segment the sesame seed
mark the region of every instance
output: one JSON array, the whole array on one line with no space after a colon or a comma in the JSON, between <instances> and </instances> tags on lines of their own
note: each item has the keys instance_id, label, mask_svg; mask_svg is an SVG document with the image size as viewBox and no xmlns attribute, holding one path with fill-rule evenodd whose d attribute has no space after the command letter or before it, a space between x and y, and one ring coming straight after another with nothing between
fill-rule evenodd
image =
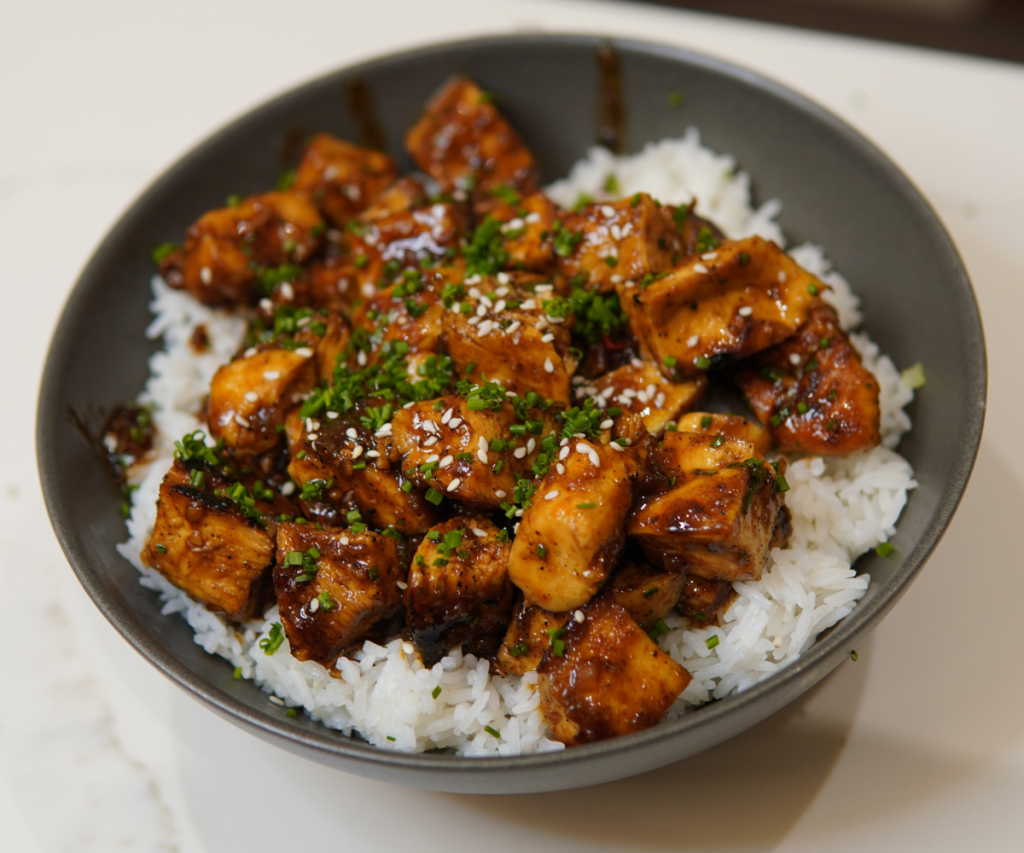
<instances>
[{"instance_id":1,"label":"sesame seed","mask_svg":"<svg viewBox=\"0 0 1024 853\"><path fill-rule=\"evenodd\" d=\"M554 334L548 333L542 336L541 341L545 343L549 343L554 341ZM573 380L574 383L579 384L586 380L582 377L574 377Z\"/></svg>"},{"instance_id":2,"label":"sesame seed","mask_svg":"<svg viewBox=\"0 0 1024 853\"><path fill-rule=\"evenodd\" d=\"M244 428L250 428L250 424L249 420L238 414L234 415L234 420L236 424Z\"/></svg>"},{"instance_id":3,"label":"sesame seed","mask_svg":"<svg viewBox=\"0 0 1024 853\"><path fill-rule=\"evenodd\" d=\"M389 422L382 425L382 427L375 432L375 436L382 437L390 435L392 431L392 424Z\"/></svg>"},{"instance_id":4,"label":"sesame seed","mask_svg":"<svg viewBox=\"0 0 1024 853\"><path fill-rule=\"evenodd\" d=\"M534 437L530 437L527 443L527 453L533 453L536 447L536 441Z\"/></svg>"},{"instance_id":5,"label":"sesame seed","mask_svg":"<svg viewBox=\"0 0 1024 853\"><path fill-rule=\"evenodd\" d=\"M711 251L713 252L708 252L701 255L701 260L714 260L718 257L717 252Z\"/></svg>"},{"instance_id":6,"label":"sesame seed","mask_svg":"<svg viewBox=\"0 0 1024 853\"><path fill-rule=\"evenodd\" d=\"M544 495L544 499L549 501L554 499L558 497L559 491L558 489L553 489Z\"/></svg>"},{"instance_id":7,"label":"sesame seed","mask_svg":"<svg viewBox=\"0 0 1024 853\"><path fill-rule=\"evenodd\" d=\"M263 311L268 312L272 312L274 309L273 301L265 297L259 301L259 306Z\"/></svg>"},{"instance_id":8,"label":"sesame seed","mask_svg":"<svg viewBox=\"0 0 1024 853\"><path fill-rule=\"evenodd\" d=\"M600 209L602 214L606 218L611 218L615 216L616 211L612 206L608 205L603 205Z\"/></svg>"},{"instance_id":9,"label":"sesame seed","mask_svg":"<svg viewBox=\"0 0 1024 853\"><path fill-rule=\"evenodd\" d=\"M570 448L567 446L563 446L559 453L559 459L564 460L568 456L570 452Z\"/></svg>"},{"instance_id":10,"label":"sesame seed","mask_svg":"<svg viewBox=\"0 0 1024 853\"><path fill-rule=\"evenodd\" d=\"M453 408L448 408L443 414L441 418L441 424L447 425L452 416L453 412Z\"/></svg>"},{"instance_id":11,"label":"sesame seed","mask_svg":"<svg viewBox=\"0 0 1024 853\"><path fill-rule=\"evenodd\" d=\"M487 538L487 532L480 528L473 528L473 533L479 538Z\"/></svg>"},{"instance_id":12,"label":"sesame seed","mask_svg":"<svg viewBox=\"0 0 1024 853\"><path fill-rule=\"evenodd\" d=\"M742 306L738 311L739 316L747 317L751 316L753 312L753 308L750 306Z\"/></svg>"},{"instance_id":13,"label":"sesame seed","mask_svg":"<svg viewBox=\"0 0 1024 853\"><path fill-rule=\"evenodd\" d=\"M494 309L497 313L498 312L504 311L506 307L506 303L504 299L501 299L495 304Z\"/></svg>"},{"instance_id":14,"label":"sesame seed","mask_svg":"<svg viewBox=\"0 0 1024 853\"><path fill-rule=\"evenodd\" d=\"M579 442L576 446L577 452L584 453L589 453L592 449L589 445L583 442Z\"/></svg>"},{"instance_id":15,"label":"sesame seed","mask_svg":"<svg viewBox=\"0 0 1024 853\"><path fill-rule=\"evenodd\" d=\"M251 392L251 391L244 394L244 399L249 402L255 402L258 400L258 396L255 392Z\"/></svg>"},{"instance_id":16,"label":"sesame seed","mask_svg":"<svg viewBox=\"0 0 1024 853\"><path fill-rule=\"evenodd\" d=\"M507 491L499 489L495 491L495 496L500 499L504 499L507 495Z\"/></svg>"},{"instance_id":17,"label":"sesame seed","mask_svg":"<svg viewBox=\"0 0 1024 853\"><path fill-rule=\"evenodd\" d=\"M433 455L428 456L426 460L426 464L431 464L439 461L440 457L436 454L431 454Z\"/></svg>"},{"instance_id":18,"label":"sesame seed","mask_svg":"<svg viewBox=\"0 0 1024 853\"><path fill-rule=\"evenodd\" d=\"M352 455L353 460L357 459L361 456L364 451L364 447L361 445L356 445L353 450Z\"/></svg>"},{"instance_id":19,"label":"sesame seed","mask_svg":"<svg viewBox=\"0 0 1024 853\"><path fill-rule=\"evenodd\" d=\"M405 582L401 581L397 581L396 584L398 588L402 590L406 590L408 586Z\"/></svg>"},{"instance_id":20,"label":"sesame seed","mask_svg":"<svg viewBox=\"0 0 1024 853\"><path fill-rule=\"evenodd\" d=\"M621 275L615 272L610 278L611 283L616 284L621 283L623 279Z\"/></svg>"},{"instance_id":21,"label":"sesame seed","mask_svg":"<svg viewBox=\"0 0 1024 853\"><path fill-rule=\"evenodd\" d=\"M591 463L595 467L601 467L600 459L596 451L592 450L589 454L589 459Z\"/></svg>"},{"instance_id":22,"label":"sesame seed","mask_svg":"<svg viewBox=\"0 0 1024 853\"><path fill-rule=\"evenodd\" d=\"M525 457L527 452L526 448L520 447L521 448L516 448L513 454L516 459L521 459Z\"/></svg>"},{"instance_id":23,"label":"sesame seed","mask_svg":"<svg viewBox=\"0 0 1024 853\"><path fill-rule=\"evenodd\" d=\"M435 436L431 436L424 442L423 447L427 448L431 447L438 443L438 438Z\"/></svg>"},{"instance_id":24,"label":"sesame seed","mask_svg":"<svg viewBox=\"0 0 1024 853\"><path fill-rule=\"evenodd\" d=\"M789 357L791 364L795 365L799 365L801 360L799 354L795 353L791 353Z\"/></svg>"},{"instance_id":25,"label":"sesame seed","mask_svg":"<svg viewBox=\"0 0 1024 853\"><path fill-rule=\"evenodd\" d=\"M487 312L487 306L483 304L479 304L476 310L476 316L482 318L486 316Z\"/></svg>"},{"instance_id":26,"label":"sesame seed","mask_svg":"<svg viewBox=\"0 0 1024 853\"><path fill-rule=\"evenodd\" d=\"M294 289L289 282L286 282L281 285L280 291L282 296L286 301L290 301L294 300L295 294Z\"/></svg>"},{"instance_id":27,"label":"sesame seed","mask_svg":"<svg viewBox=\"0 0 1024 853\"><path fill-rule=\"evenodd\" d=\"M547 358L544 363L544 368L545 372L549 373L549 374L554 372L554 366L550 358Z\"/></svg>"},{"instance_id":28,"label":"sesame seed","mask_svg":"<svg viewBox=\"0 0 1024 853\"><path fill-rule=\"evenodd\" d=\"M606 400L612 397L615 391L614 387L610 386L601 391L600 397Z\"/></svg>"},{"instance_id":29,"label":"sesame seed","mask_svg":"<svg viewBox=\"0 0 1024 853\"><path fill-rule=\"evenodd\" d=\"M411 643L407 642L403 642L402 647L403 652L407 655L412 655L415 651L415 647Z\"/></svg>"},{"instance_id":30,"label":"sesame seed","mask_svg":"<svg viewBox=\"0 0 1024 853\"><path fill-rule=\"evenodd\" d=\"M693 266L694 271L703 274L707 274L708 272L707 267L700 263L698 263Z\"/></svg>"},{"instance_id":31,"label":"sesame seed","mask_svg":"<svg viewBox=\"0 0 1024 853\"><path fill-rule=\"evenodd\" d=\"M574 618L577 623L582 623L585 617L583 611L578 608L574 613Z\"/></svg>"},{"instance_id":32,"label":"sesame seed","mask_svg":"<svg viewBox=\"0 0 1024 853\"><path fill-rule=\"evenodd\" d=\"M534 310L536 307L536 302L533 298L524 300L521 304L521 308L524 310Z\"/></svg>"},{"instance_id":33,"label":"sesame seed","mask_svg":"<svg viewBox=\"0 0 1024 853\"><path fill-rule=\"evenodd\" d=\"M297 355L303 358L310 358L314 355L313 350L307 347L301 347L295 350L295 352Z\"/></svg>"},{"instance_id":34,"label":"sesame seed","mask_svg":"<svg viewBox=\"0 0 1024 853\"><path fill-rule=\"evenodd\" d=\"M370 450L365 454L370 458L376 458L380 457L380 453L375 450Z\"/></svg>"},{"instance_id":35,"label":"sesame seed","mask_svg":"<svg viewBox=\"0 0 1024 853\"><path fill-rule=\"evenodd\" d=\"M542 284L537 284L534 288L535 292L541 293L550 292L554 290L553 284L547 283Z\"/></svg>"},{"instance_id":36,"label":"sesame seed","mask_svg":"<svg viewBox=\"0 0 1024 853\"><path fill-rule=\"evenodd\" d=\"M642 360L638 358L632 358L630 364L635 368L641 369L645 366Z\"/></svg>"},{"instance_id":37,"label":"sesame seed","mask_svg":"<svg viewBox=\"0 0 1024 853\"><path fill-rule=\"evenodd\" d=\"M314 433L309 433L308 432L307 437L309 441L313 441L317 440L319 436L318 435L317 433L313 432Z\"/></svg>"},{"instance_id":38,"label":"sesame seed","mask_svg":"<svg viewBox=\"0 0 1024 853\"><path fill-rule=\"evenodd\" d=\"M520 509L515 513L515 517L520 518L522 518L524 514L524 509Z\"/></svg>"},{"instance_id":39,"label":"sesame seed","mask_svg":"<svg viewBox=\"0 0 1024 853\"><path fill-rule=\"evenodd\" d=\"M265 371L263 374L263 378L268 381L272 381L277 380L280 376L280 371Z\"/></svg>"},{"instance_id":40,"label":"sesame seed","mask_svg":"<svg viewBox=\"0 0 1024 853\"><path fill-rule=\"evenodd\" d=\"M462 422L462 418L451 418L448 424L450 429L455 429L459 427Z\"/></svg>"},{"instance_id":41,"label":"sesame seed","mask_svg":"<svg viewBox=\"0 0 1024 853\"><path fill-rule=\"evenodd\" d=\"M478 327L478 332L482 337L491 333L495 327L494 322L488 319L481 321Z\"/></svg>"},{"instance_id":42,"label":"sesame seed","mask_svg":"<svg viewBox=\"0 0 1024 853\"><path fill-rule=\"evenodd\" d=\"M205 285L210 285L212 282L212 270L208 267L205 266L200 269L200 276L201 282Z\"/></svg>"},{"instance_id":43,"label":"sesame seed","mask_svg":"<svg viewBox=\"0 0 1024 853\"><path fill-rule=\"evenodd\" d=\"M367 357L364 351L360 350L357 355L357 364L361 367L366 366L367 362Z\"/></svg>"},{"instance_id":44,"label":"sesame seed","mask_svg":"<svg viewBox=\"0 0 1024 853\"><path fill-rule=\"evenodd\" d=\"M525 218L525 222L529 224L533 224L537 223L541 221L541 215L537 212L530 212Z\"/></svg>"},{"instance_id":45,"label":"sesame seed","mask_svg":"<svg viewBox=\"0 0 1024 853\"><path fill-rule=\"evenodd\" d=\"M558 475L564 475L566 470L563 464L560 462L555 465Z\"/></svg>"},{"instance_id":46,"label":"sesame seed","mask_svg":"<svg viewBox=\"0 0 1024 853\"><path fill-rule=\"evenodd\" d=\"M350 544L350 541L347 535L342 535L340 539L341 545L346 546Z\"/></svg>"},{"instance_id":47,"label":"sesame seed","mask_svg":"<svg viewBox=\"0 0 1024 853\"><path fill-rule=\"evenodd\" d=\"M273 695L269 695L268 699L271 703L280 706L284 707L284 702L278 697Z\"/></svg>"},{"instance_id":48,"label":"sesame seed","mask_svg":"<svg viewBox=\"0 0 1024 853\"><path fill-rule=\"evenodd\" d=\"M257 349L255 347L251 347L246 349L244 353L244 357L249 358L253 357L257 353Z\"/></svg>"},{"instance_id":49,"label":"sesame seed","mask_svg":"<svg viewBox=\"0 0 1024 853\"><path fill-rule=\"evenodd\" d=\"M450 466L454 460L454 458L450 453L440 460L439 464L439 468L444 469Z\"/></svg>"},{"instance_id":50,"label":"sesame seed","mask_svg":"<svg viewBox=\"0 0 1024 853\"><path fill-rule=\"evenodd\" d=\"M486 451L488 447L487 441L482 435L478 437L478 450L482 451Z\"/></svg>"},{"instance_id":51,"label":"sesame seed","mask_svg":"<svg viewBox=\"0 0 1024 853\"><path fill-rule=\"evenodd\" d=\"M614 420L610 419L606 419L600 423L599 428L603 430L612 428L614 424Z\"/></svg>"},{"instance_id":52,"label":"sesame seed","mask_svg":"<svg viewBox=\"0 0 1024 853\"><path fill-rule=\"evenodd\" d=\"M346 431L346 435L349 439L353 439L353 440L357 438L357 431L353 428L349 427Z\"/></svg>"},{"instance_id":53,"label":"sesame seed","mask_svg":"<svg viewBox=\"0 0 1024 853\"><path fill-rule=\"evenodd\" d=\"M787 279L787 273L781 270L778 274L778 281L783 284Z\"/></svg>"},{"instance_id":54,"label":"sesame seed","mask_svg":"<svg viewBox=\"0 0 1024 853\"><path fill-rule=\"evenodd\" d=\"M495 289L494 294L501 298L508 296L510 290L504 284Z\"/></svg>"},{"instance_id":55,"label":"sesame seed","mask_svg":"<svg viewBox=\"0 0 1024 853\"><path fill-rule=\"evenodd\" d=\"M479 450L477 454L478 460L483 464L488 464L489 459L486 450Z\"/></svg>"},{"instance_id":56,"label":"sesame seed","mask_svg":"<svg viewBox=\"0 0 1024 853\"><path fill-rule=\"evenodd\" d=\"M279 490L282 495L288 496L294 493L296 489L295 483L291 481L287 481L281 486Z\"/></svg>"},{"instance_id":57,"label":"sesame seed","mask_svg":"<svg viewBox=\"0 0 1024 853\"><path fill-rule=\"evenodd\" d=\"M461 478L454 478L449 484L446 490L448 492L452 492L456 490L461 484Z\"/></svg>"},{"instance_id":58,"label":"sesame seed","mask_svg":"<svg viewBox=\"0 0 1024 853\"><path fill-rule=\"evenodd\" d=\"M608 446L614 450L621 452L625 449L621 445L613 441Z\"/></svg>"},{"instance_id":59,"label":"sesame seed","mask_svg":"<svg viewBox=\"0 0 1024 853\"><path fill-rule=\"evenodd\" d=\"M505 331L509 335L513 334L520 328L521 324L520 320L515 320L509 325Z\"/></svg>"},{"instance_id":60,"label":"sesame seed","mask_svg":"<svg viewBox=\"0 0 1024 853\"><path fill-rule=\"evenodd\" d=\"M467 320L468 325L475 325L479 323L480 317L474 315Z\"/></svg>"},{"instance_id":61,"label":"sesame seed","mask_svg":"<svg viewBox=\"0 0 1024 853\"><path fill-rule=\"evenodd\" d=\"M636 398L639 402L645 404L648 402L649 396L645 391L642 390L637 393Z\"/></svg>"},{"instance_id":62,"label":"sesame seed","mask_svg":"<svg viewBox=\"0 0 1024 853\"><path fill-rule=\"evenodd\" d=\"M497 273L497 279L499 284L506 285L511 281L510 277L508 273L502 272Z\"/></svg>"},{"instance_id":63,"label":"sesame seed","mask_svg":"<svg viewBox=\"0 0 1024 853\"><path fill-rule=\"evenodd\" d=\"M621 228L617 224L613 224L610 229L611 235L614 240L618 241L622 239L622 235Z\"/></svg>"},{"instance_id":64,"label":"sesame seed","mask_svg":"<svg viewBox=\"0 0 1024 853\"><path fill-rule=\"evenodd\" d=\"M334 420L339 417L339 413L335 411L329 411L325 414L328 420Z\"/></svg>"},{"instance_id":65,"label":"sesame seed","mask_svg":"<svg viewBox=\"0 0 1024 853\"><path fill-rule=\"evenodd\" d=\"M686 343L688 347L692 348L697 346L699 342L699 335L692 335L687 339Z\"/></svg>"},{"instance_id":66,"label":"sesame seed","mask_svg":"<svg viewBox=\"0 0 1024 853\"><path fill-rule=\"evenodd\" d=\"M319 610L320 604L318 598L313 598L308 605L308 609L310 613L314 613Z\"/></svg>"}]
</instances>

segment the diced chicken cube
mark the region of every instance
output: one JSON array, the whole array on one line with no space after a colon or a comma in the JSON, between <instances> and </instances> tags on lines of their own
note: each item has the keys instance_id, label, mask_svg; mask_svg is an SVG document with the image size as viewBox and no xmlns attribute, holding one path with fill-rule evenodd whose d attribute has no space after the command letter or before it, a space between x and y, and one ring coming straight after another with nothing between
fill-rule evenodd
<instances>
[{"instance_id":1,"label":"diced chicken cube","mask_svg":"<svg viewBox=\"0 0 1024 853\"><path fill-rule=\"evenodd\" d=\"M300 348L295 350L268 348L249 356L241 357L221 367L214 376L210 385L209 424L213 436L224 441L235 453L245 455L262 453L274 447L282 438L277 428L283 424L287 414L316 383L316 362L312 350Z\"/></svg>"},{"instance_id":2,"label":"diced chicken cube","mask_svg":"<svg viewBox=\"0 0 1024 853\"><path fill-rule=\"evenodd\" d=\"M308 259L320 245L325 225L314 205L304 193L289 190L250 197L234 206L208 212L188 230L184 247L165 258L160 265L161 271L170 286L187 289L198 301L212 305L250 304L257 295L255 285L263 272L269 272L268 282L289 275L286 271ZM295 267L295 275L301 274L301 269Z\"/></svg>"},{"instance_id":3,"label":"diced chicken cube","mask_svg":"<svg viewBox=\"0 0 1024 853\"><path fill-rule=\"evenodd\" d=\"M391 435L378 435L360 421L360 417L367 417L367 407L359 406L332 419L327 412L318 413L316 418L303 419L297 411L286 420L286 432L290 457L289 473L298 487L322 500L342 514L358 508L364 522L375 528L393 527L404 534L425 533L436 520L436 511L419 490L407 485L400 466L400 454Z\"/></svg>"},{"instance_id":4,"label":"diced chicken cube","mask_svg":"<svg viewBox=\"0 0 1024 853\"><path fill-rule=\"evenodd\" d=\"M640 560L625 561L616 571L602 593L623 607L634 621L644 630L649 630L660 620L670 613L682 594L687 576L677 572L669 572Z\"/></svg>"},{"instance_id":5,"label":"diced chicken cube","mask_svg":"<svg viewBox=\"0 0 1024 853\"><path fill-rule=\"evenodd\" d=\"M707 386L707 379L701 374L683 382L667 381L656 366L646 361L638 360L596 378L588 385L580 386L576 395L599 397L606 401L607 407L618 408L640 415L648 432L657 435L682 412L697 404Z\"/></svg>"},{"instance_id":6,"label":"diced chicken cube","mask_svg":"<svg viewBox=\"0 0 1024 853\"><path fill-rule=\"evenodd\" d=\"M821 304L818 295L826 286L801 268L776 245L757 236L741 240L723 242L714 252L692 257L683 265L645 287L629 281L618 285L620 303L646 356L670 369L692 373L721 366L752 355L791 336L805 322L811 310Z\"/></svg>"},{"instance_id":7,"label":"diced chicken cube","mask_svg":"<svg viewBox=\"0 0 1024 853\"><path fill-rule=\"evenodd\" d=\"M432 528L419 546L411 566L404 598L409 626L426 664L431 665L441 658L447 650L464 645L464 652L488 657L496 652L510 622L514 600L514 588L508 577L508 560L510 545L507 535L484 516L458 516Z\"/></svg>"},{"instance_id":8,"label":"diced chicken cube","mask_svg":"<svg viewBox=\"0 0 1024 853\"><path fill-rule=\"evenodd\" d=\"M666 431L661 447L651 455L651 464L666 480L664 487L640 499L629 521L628 532L643 548L650 560L670 571L689 572L704 577L731 580L758 580L766 563L772 538L784 501L775 469L756 453L753 444L733 438Z\"/></svg>"},{"instance_id":9,"label":"diced chicken cube","mask_svg":"<svg viewBox=\"0 0 1024 853\"><path fill-rule=\"evenodd\" d=\"M488 198L491 191L503 185L524 193L532 192L536 185L538 170L534 157L494 105L492 99L471 81L465 78L456 78L444 86L427 105L424 115L406 134L406 148L418 166L440 184L443 191L473 191L477 197Z\"/></svg>"},{"instance_id":10,"label":"diced chicken cube","mask_svg":"<svg viewBox=\"0 0 1024 853\"><path fill-rule=\"evenodd\" d=\"M528 602L556 612L578 608L590 600L615 566L625 544L625 524L633 498L633 481L640 476L640 468L631 451L615 451L592 440L570 439L539 483L522 520L512 548L509 570L513 583L522 590Z\"/></svg>"},{"instance_id":11,"label":"diced chicken cube","mask_svg":"<svg viewBox=\"0 0 1024 853\"><path fill-rule=\"evenodd\" d=\"M520 597L502 644L497 653L497 661L503 673L510 675L520 675L536 670L553 640L565 633L561 630L571 617L571 613L552 613L537 606L528 604Z\"/></svg>"},{"instance_id":12,"label":"diced chicken cube","mask_svg":"<svg viewBox=\"0 0 1024 853\"><path fill-rule=\"evenodd\" d=\"M735 596L732 583L726 580L707 579L694 575L687 575L682 592L677 604L677 608L680 614L702 624L717 624L721 615L727 610Z\"/></svg>"},{"instance_id":13,"label":"diced chicken cube","mask_svg":"<svg viewBox=\"0 0 1024 853\"><path fill-rule=\"evenodd\" d=\"M306 191L335 225L342 226L372 204L395 178L397 170L393 159L385 153L356 146L325 133L319 133L308 145L299 166L294 186L298 190Z\"/></svg>"},{"instance_id":14,"label":"diced chicken cube","mask_svg":"<svg viewBox=\"0 0 1024 853\"><path fill-rule=\"evenodd\" d=\"M270 598L270 572L275 556L275 523L254 509L246 516L239 505L227 497L217 496L204 488L204 478L193 477L192 471L180 461L176 461L160 486L156 519L152 533L141 555L142 561L159 572L197 601L236 620L245 620L258 615Z\"/></svg>"},{"instance_id":15,"label":"diced chicken cube","mask_svg":"<svg viewBox=\"0 0 1024 853\"><path fill-rule=\"evenodd\" d=\"M566 215L553 233L554 247L559 257L559 268L567 278L584 277L588 288L603 291L613 290L618 283L638 279L668 270L678 258L680 251L679 235L668 211L660 207L644 192L630 198L588 205L577 212Z\"/></svg>"},{"instance_id":16,"label":"diced chicken cube","mask_svg":"<svg viewBox=\"0 0 1024 853\"><path fill-rule=\"evenodd\" d=\"M764 455L771 449L771 435L757 424L737 415L703 412L690 412L678 419L677 428L678 432L727 436L751 443L759 455Z\"/></svg>"},{"instance_id":17,"label":"diced chicken cube","mask_svg":"<svg viewBox=\"0 0 1024 853\"><path fill-rule=\"evenodd\" d=\"M401 592L397 584L404 579L407 570L399 564L397 543L392 539L369 531L359 532L341 529L318 529L286 522L280 525L277 536L277 561L273 570L274 589L278 600L281 621L293 656L301 661L315 661L332 668L345 648L363 638L375 624L394 615L401 606Z\"/></svg>"},{"instance_id":18,"label":"diced chicken cube","mask_svg":"<svg viewBox=\"0 0 1024 853\"><path fill-rule=\"evenodd\" d=\"M540 272L554 270L556 257L553 245L554 225L558 218L558 209L545 194L538 192L522 198L517 198L505 209L491 211L491 215L502 221L503 247L508 256L505 266L510 269Z\"/></svg>"},{"instance_id":19,"label":"diced chicken cube","mask_svg":"<svg viewBox=\"0 0 1024 853\"><path fill-rule=\"evenodd\" d=\"M426 205L429 200L424 186L421 180L408 176L404 176L399 178L380 193L371 205L359 217L362 223L366 223L385 218L391 215Z\"/></svg>"},{"instance_id":20,"label":"diced chicken cube","mask_svg":"<svg viewBox=\"0 0 1024 853\"><path fill-rule=\"evenodd\" d=\"M538 670L542 712L556 739L567 745L583 744L642 730L659 722L691 679L690 674L657 646L620 605L602 598L581 609L582 622L574 616L567 622L568 630L559 640L564 644L559 655L553 647L547 652Z\"/></svg>"},{"instance_id":21,"label":"diced chicken cube","mask_svg":"<svg viewBox=\"0 0 1024 853\"><path fill-rule=\"evenodd\" d=\"M859 355L840 326L835 311L826 305L814 310L795 336L776 346L759 354L752 364L740 366L736 378L749 403L764 426L770 429L775 441L783 451L801 451L825 455L844 455L880 444L879 382L862 364Z\"/></svg>"},{"instance_id":22,"label":"diced chicken cube","mask_svg":"<svg viewBox=\"0 0 1024 853\"><path fill-rule=\"evenodd\" d=\"M453 394L433 401L419 402L396 411L392 423L395 447L402 456L403 475L420 486L433 488L446 498L473 506L496 509L511 500L518 476L525 476L540 454L542 438L555 431L555 418L550 410L530 409L529 418L540 425L536 433L515 434L510 428L523 426L511 403L497 403L497 408L471 409L467 399Z\"/></svg>"}]
</instances>

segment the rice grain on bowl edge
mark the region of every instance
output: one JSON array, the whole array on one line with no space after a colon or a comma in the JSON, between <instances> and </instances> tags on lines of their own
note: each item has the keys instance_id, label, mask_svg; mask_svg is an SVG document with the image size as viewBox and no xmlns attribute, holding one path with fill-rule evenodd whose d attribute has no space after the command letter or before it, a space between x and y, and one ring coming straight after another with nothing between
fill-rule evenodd
<instances>
[{"instance_id":1,"label":"rice grain on bowl edge","mask_svg":"<svg viewBox=\"0 0 1024 853\"><path fill-rule=\"evenodd\" d=\"M237 677L254 679L275 703L302 709L330 728L361 736L375 746L409 752L450 747L463 756L516 755L565 749L552 739L540 711L536 673L509 677L491 676L488 661L454 651L429 670L423 666L412 645L397 638L383 646L367 641L352 658L339 658L336 678L318 663L296 661L283 638L271 655L270 632L278 618L276 604L259 619L238 626L191 599L157 572L143 566L138 556L153 526L159 486L172 461L173 438L206 426L191 413L199 411L215 371L238 351L245 332L245 319L202 305L154 277L150 338L163 337L164 348L150 358L150 377L139 401L151 404L159 432L155 458L133 494L128 540L117 548L142 574L141 584L160 593L164 613L181 612L195 632L195 643L231 662ZM735 582L736 597L718 626L701 626L672 613L659 644L694 676L667 716L676 717L701 704L748 688L796 660L822 632L850 614L869 586L870 576L856 574L851 563L890 537L914 483L912 466L894 450L911 423L903 408L914 398L892 361L862 332L850 337L880 385L882 446L845 457L790 459L787 501L794 521L790 548L774 549L760 582ZM714 221L730 239L756 234L786 246L776 218L783 206L776 199L751 209L749 175L736 171L735 161L702 145L698 131L691 127L683 138L651 143L636 155L618 157L594 147L565 177L545 190L556 203L571 208L582 193L601 200L606 186L615 185L617 198L643 191L664 203L679 204L698 198L697 213ZM796 262L831 286L824 295L848 331L861 325L860 302L817 246L805 245L789 250ZM205 326L211 347L198 355L189 344L195 326Z\"/></svg>"}]
</instances>

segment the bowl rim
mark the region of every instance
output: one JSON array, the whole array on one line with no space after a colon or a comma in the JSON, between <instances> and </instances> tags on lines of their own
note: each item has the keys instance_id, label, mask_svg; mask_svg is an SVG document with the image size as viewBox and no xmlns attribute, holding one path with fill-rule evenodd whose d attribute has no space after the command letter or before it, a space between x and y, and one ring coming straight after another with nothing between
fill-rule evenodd
<instances>
[{"instance_id":1,"label":"bowl rim","mask_svg":"<svg viewBox=\"0 0 1024 853\"><path fill-rule=\"evenodd\" d=\"M709 728L756 705L776 709L791 700L772 706L771 698L795 684L800 694L843 660L855 641L868 633L903 594L938 544L962 498L976 459L983 430L987 392L987 362L982 324L976 296L954 244L930 204L908 178L877 146L827 109L771 78L732 62L673 45L645 40L578 33L538 33L487 35L425 44L347 65L306 80L233 117L178 158L140 192L105 235L80 274L63 307L47 353L37 407L36 442L38 470L45 504L56 536L81 585L109 622L147 661L200 702L267 741L283 741L295 751L310 750L343 759L357 773L356 765L388 768L397 773L432 774L558 770L646 747L654 750L687 733ZM941 496L927 530L907 553L887 583L840 622L841 628L816 641L797 661L743 692L703 705L698 711L639 732L554 752L516 756L465 757L441 752L407 753L379 748L322 725L294 726L238 700L189 669L149 636L126 605L107 589L107 580L89 564L89 559L65 517L65 498L51 448L56 424L65 412L56 395L57 380L71 351L68 330L72 319L85 309L85 283L106 261L112 239L127 227L146 198L169 184L228 133L254 115L331 82L455 50L493 46L598 47L605 43L625 52L669 60L733 79L785 102L829 127L881 171L927 226L943 255L941 264L954 271L968 310L963 319L971 385L977 396L968 402L965 442L948 472L949 486ZM823 674L814 672L823 661L829 666Z\"/></svg>"}]
</instances>

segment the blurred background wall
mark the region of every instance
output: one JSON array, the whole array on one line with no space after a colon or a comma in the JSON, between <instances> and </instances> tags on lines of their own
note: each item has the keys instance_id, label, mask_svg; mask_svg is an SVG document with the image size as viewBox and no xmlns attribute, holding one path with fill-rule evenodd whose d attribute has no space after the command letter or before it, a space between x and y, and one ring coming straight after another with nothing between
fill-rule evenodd
<instances>
[{"instance_id":1,"label":"blurred background wall","mask_svg":"<svg viewBox=\"0 0 1024 853\"><path fill-rule=\"evenodd\" d=\"M1020 62L1024 62L1024 0L643 0L657 5L671 6L872 38Z\"/></svg>"}]
</instances>

